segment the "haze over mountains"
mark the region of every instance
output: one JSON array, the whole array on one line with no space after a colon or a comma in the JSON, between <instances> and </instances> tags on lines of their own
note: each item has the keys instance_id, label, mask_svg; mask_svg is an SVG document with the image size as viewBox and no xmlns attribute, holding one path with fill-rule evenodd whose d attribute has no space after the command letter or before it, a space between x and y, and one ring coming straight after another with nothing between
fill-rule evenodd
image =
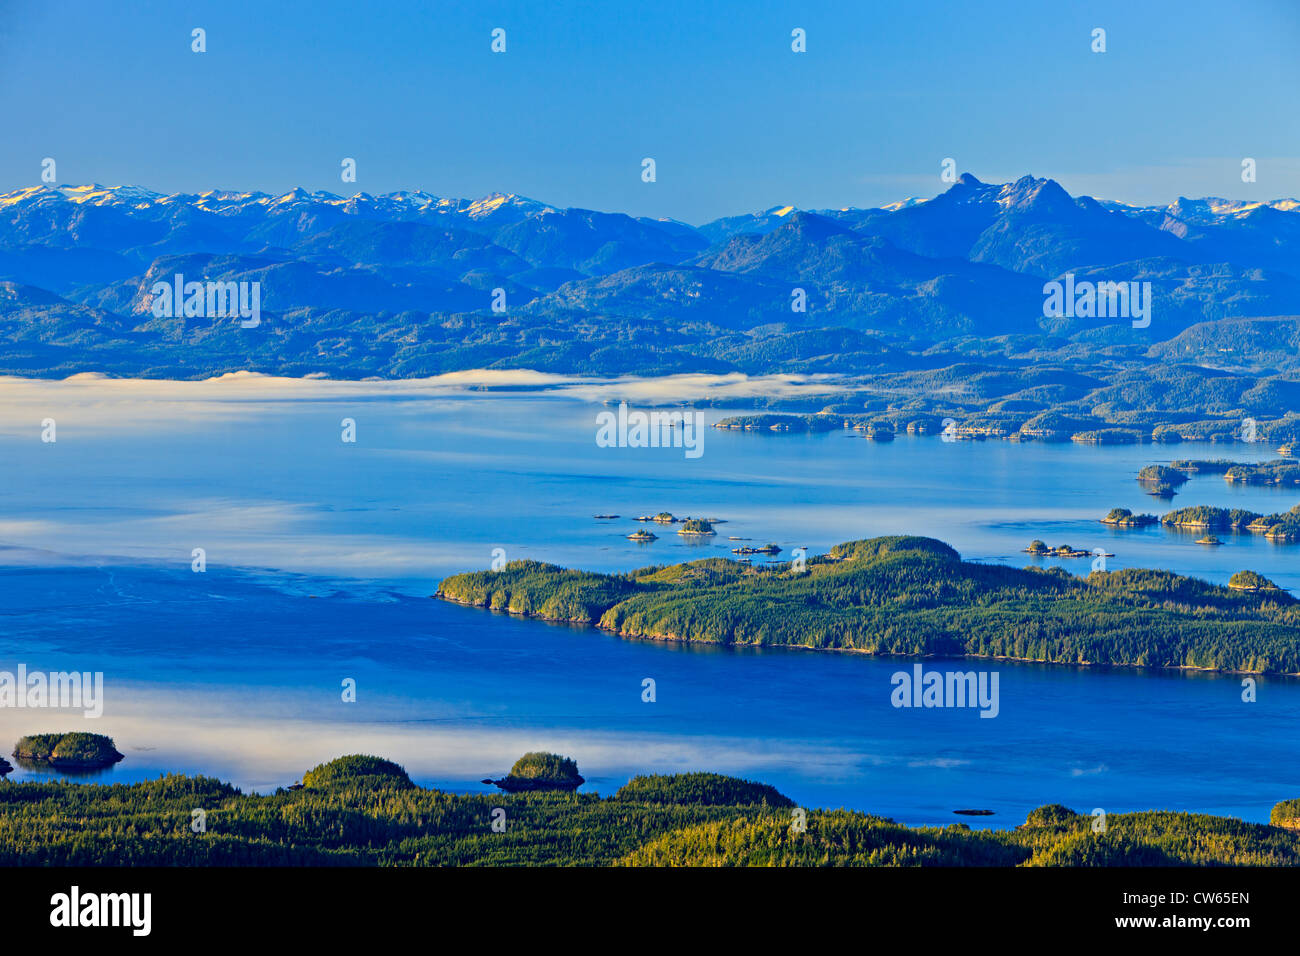
<instances>
[{"instance_id":1,"label":"haze over mountains","mask_svg":"<svg viewBox=\"0 0 1300 956\"><path fill-rule=\"evenodd\" d=\"M1135 207L1070 195L1049 178L986 185L968 174L934 199L899 202L885 208L803 211L786 206L700 225L553 206L510 194L461 201L412 192L344 197L298 189L281 196L216 191L166 196L137 187L39 186L0 195L0 372L48 376L95 370L117 375L196 377L243 369L291 375L419 376L466 368L511 367L600 374L694 371L873 371L933 366L939 356L1156 359L1245 368L1292 368L1297 320L1232 321L1300 315L1300 201L1178 200L1166 207ZM1153 283L1152 326L1134 330L1127 319L1045 319L1043 283L1071 271L1081 280ZM261 325L243 329L236 318L154 317L150 289L178 274L187 281L260 282ZM806 291L807 311L791 311L795 288ZM505 290L505 312L492 311L494 289Z\"/></svg>"}]
</instances>

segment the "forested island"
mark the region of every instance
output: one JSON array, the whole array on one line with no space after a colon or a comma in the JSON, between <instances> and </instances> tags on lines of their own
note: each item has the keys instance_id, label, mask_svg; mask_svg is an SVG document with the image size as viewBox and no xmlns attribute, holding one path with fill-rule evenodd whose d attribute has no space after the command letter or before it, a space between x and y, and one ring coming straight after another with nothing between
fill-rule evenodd
<instances>
[{"instance_id":1,"label":"forested island","mask_svg":"<svg viewBox=\"0 0 1300 956\"><path fill-rule=\"evenodd\" d=\"M16 744L12 755L22 763L37 765L47 765L57 769L82 770L105 768L125 758L117 749L112 739L103 735L80 732L67 733L47 733L24 736Z\"/></svg>"},{"instance_id":2,"label":"forested island","mask_svg":"<svg viewBox=\"0 0 1300 956\"><path fill-rule=\"evenodd\" d=\"M711 536L717 534L710 521L701 519L686 519L677 533L680 535L691 536Z\"/></svg>"},{"instance_id":3,"label":"forested island","mask_svg":"<svg viewBox=\"0 0 1300 956\"><path fill-rule=\"evenodd\" d=\"M1017 568L968 562L945 543L926 537L892 536L843 543L822 556L807 558L805 571L791 561L756 566L720 557L617 574L592 573L533 561L515 561L500 570L457 574L441 582L436 598L548 620L590 624L627 638L737 645L808 647L893 655L994 658L1067 664L1193 668L1249 673L1300 674L1300 605L1286 592L1236 590L1164 571L1136 569L1091 572L1085 579L1059 569Z\"/></svg>"},{"instance_id":4,"label":"forested island","mask_svg":"<svg viewBox=\"0 0 1300 956\"><path fill-rule=\"evenodd\" d=\"M1180 484L1187 481L1189 474L1221 475L1230 483L1269 485L1300 484L1300 460L1285 457L1263 462L1243 463L1225 459L1207 460L1176 460L1169 466L1146 466L1138 475L1140 481L1149 480L1149 476L1158 473L1168 477L1160 479L1173 481Z\"/></svg>"},{"instance_id":5,"label":"forested island","mask_svg":"<svg viewBox=\"0 0 1300 956\"><path fill-rule=\"evenodd\" d=\"M1136 514L1126 508L1113 508L1100 522L1119 527L1131 528L1144 527L1161 523L1157 515L1147 514Z\"/></svg>"},{"instance_id":6,"label":"forested island","mask_svg":"<svg viewBox=\"0 0 1300 956\"><path fill-rule=\"evenodd\" d=\"M1243 509L1231 509L1207 506L1198 506L1179 509L1164 516L1161 522L1166 526L1178 529L1197 531L1223 531L1259 534L1276 543L1292 543L1300 541L1300 504L1286 512L1268 515L1263 515Z\"/></svg>"},{"instance_id":7,"label":"forested island","mask_svg":"<svg viewBox=\"0 0 1300 956\"><path fill-rule=\"evenodd\" d=\"M1174 487L1185 483L1189 480L1188 475L1173 467L1161 465L1149 465L1140 470L1137 477L1140 482L1162 484Z\"/></svg>"},{"instance_id":8,"label":"forested island","mask_svg":"<svg viewBox=\"0 0 1300 956\"><path fill-rule=\"evenodd\" d=\"M1139 471L1137 479L1145 487L1160 486L1175 488L1189 481L1189 475L1221 475L1230 483L1265 485L1300 484L1300 460L1284 457L1268 461L1244 463L1228 459L1202 460L1175 460L1168 466L1155 464L1146 466Z\"/></svg>"},{"instance_id":9,"label":"forested island","mask_svg":"<svg viewBox=\"0 0 1300 956\"><path fill-rule=\"evenodd\" d=\"M1205 530L1222 531L1245 531L1255 519L1261 517L1256 513L1243 509L1206 506L1195 506L1178 509L1165 515L1162 519L1162 524L1176 528L1199 531Z\"/></svg>"},{"instance_id":10,"label":"forested island","mask_svg":"<svg viewBox=\"0 0 1300 956\"><path fill-rule=\"evenodd\" d=\"M301 786L264 795L248 794L213 777L172 775L134 784L0 783L0 866L430 866L509 865L664 866L1121 866L1300 865L1300 799L1283 799L1273 808L1270 825L1200 814L1159 811L1107 814L1105 832L1093 833L1093 817L1054 803L1031 811L1019 826L974 831L960 821L944 827L911 827L861 811L800 809L792 798L763 783L705 772L636 776L610 796L575 791L462 794L418 787L397 763L374 756L350 754L305 772ZM206 810L204 831L190 829L195 807Z\"/></svg>"},{"instance_id":11,"label":"forested island","mask_svg":"<svg viewBox=\"0 0 1300 956\"><path fill-rule=\"evenodd\" d=\"M1210 531L1259 534L1275 543L1286 544L1300 542L1300 504L1286 512L1263 515L1244 509L1232 509L1213 506L1189 506L1168 513L1161 518L1151 514L1136 514L1125 508L1114 508L1101 519L1101 523L1121 528L1138 528L1158 524L1177 530L1196 532Z\"/></svg>"}]
</instances>

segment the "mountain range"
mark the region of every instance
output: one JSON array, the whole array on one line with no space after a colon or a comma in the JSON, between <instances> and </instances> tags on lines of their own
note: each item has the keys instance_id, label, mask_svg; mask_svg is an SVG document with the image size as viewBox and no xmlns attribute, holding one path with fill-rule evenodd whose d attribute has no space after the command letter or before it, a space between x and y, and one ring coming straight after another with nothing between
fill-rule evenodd
<instances>
[{"instance_id":1,"label":"mountain range","mask_svg":"<svg viewBox=\"0 0 1300 956\"><path fill-rule=\"evenodd\" d=\"M1291 368L1300 304L1300 202L1181 198L1166 207L1141 207L1071 195L1049 178L988 185L967 174L933 198L868 209L801 210L787 205L699 225L557 206L507 193L471 200L439 198L420 191L345 197L296 189L283 195L221 191L165 195L134 186L35 186L0 195L0 372L48 377L93 370L118 375L196 377L243 369L281 374L406 377L477 367L522 367L597 374L684 371L873 371L934 366L933 356L969 355L1144 358L1238 367ZM1152 324L1136 330L1127 319L1045 318L1043 285L1068 273L1081 280L1152 283ZM179 274L188 281L259 282L262 321L254 329L227 318L154 314L152 287Z\"/></svg>"}]
</instances>

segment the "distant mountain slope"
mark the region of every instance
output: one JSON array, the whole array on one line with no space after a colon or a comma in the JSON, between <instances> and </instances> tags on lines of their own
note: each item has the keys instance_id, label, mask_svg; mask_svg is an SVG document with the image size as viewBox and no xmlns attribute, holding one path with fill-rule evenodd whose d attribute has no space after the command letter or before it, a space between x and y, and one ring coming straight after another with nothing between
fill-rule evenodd
<instances>
[{"instance_id":1,"label":"distant mountain slope","mask_svg":"<svg viewBox=\"0 0 1300 956\"><path fill-rule=\"evenodd\" d=\"M817 360L792 338L821 330L887 335L890 342L852 339L852 350L820 359L840 372L856 361L898 360L900 370L925 351L1010 354L1178 356L1208 362L1241 348L1230 360L1244 369L1293 367L1294 335L1279 325L1252 326L1245 338L1210 355L1186 330L1227 320L1300 314L1300 201L1179 200L1165 207L1138 207L1070 195L1052 180L1029 177L992 185L967 174L935 198L908 200L880 208L804 211L783 205L694 227L681 222L554 206L506 192L474 200L442 198L420 191L344 196L298 188L281 195L227 191L166 195L135 186L34 186L0 195L0 317L14 332L0 353L0 369L41 373L40 355L12 350L36 337L59 343L59 360L44 371L178 368L219 371L252 361L261 369L309 367L335 375L402 374L526 359L548 369L620 373L644 368L644 349L655 352L653 367L690 368L785 356L805 371ZM202 315L179 319L150 315L151 287L180 273L188 281L259 282L265 319L256 339ZM1087 282L1151 282L1152 324L1137 331L1128 318L1045 317L1043 284L1070 274ZM365 337L364 353L319 347L305 331L329 341ZM389 340L408 344L381 359L375 344ZM200 342L205 349L178 356L176 342Z\"/></svg>"},{"instance_id":2,"label":"distant mountain slope","mask_svg":"<svg viewBox=\"0 0 1300 956\"><path fill-rule=\"evenodd\" d=\"M1152 358L1227 368L1245 367L1249 368L1282 367L1292 364L1300 353L1300 316L1281 316L1262 318L1234 318L1196 324L1171 339L1152 346L1148 354Z\"/></svg>"}]
</instances>

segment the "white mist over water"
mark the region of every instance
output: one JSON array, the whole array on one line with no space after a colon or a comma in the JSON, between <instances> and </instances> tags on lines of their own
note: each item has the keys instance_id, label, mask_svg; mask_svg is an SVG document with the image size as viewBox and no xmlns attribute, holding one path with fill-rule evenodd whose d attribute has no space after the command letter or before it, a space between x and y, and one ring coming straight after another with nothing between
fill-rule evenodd
<instances>
[{"instance_id":1,"label":"white mist over water","mask_svg":"<svg viewBox=\"0 0 1300 956\"><path fill-rule=\"evenodd\" d=\"M894 443L870 443L853 432L772 435L705 428L701 457L685 461L679 448L602 448L596 444L598 399L662 400L670 394L696 396L826 388L818 383L693 376L597 384L529 373L490 374L493 384L534 384L554 391L498 393L472 392L465 374L415 382L338 382L235 375L202 382L115 381L85 375L66 382L3 381L0 450L8 464L0 525L0 561L130 560L188 566L193 548L204 548L211 564L385 581L410 593L423 593L445 574L488 566L498 546L510 559L527 557L595 569L617 569L729 553L731 536L820 552L843 540L893 533L924 534L944 539L970 559L1032 564L1022 550L1032 538L1115 553L1107 567L1156 566L1224 582L1234 571L1250 567L1289 588L1300 587L1300 567L1293 550L1250 535L1229 536L1213 551L1164 529L1114 530L1097 523L1113 506L1158 513L1174 507L1146 496L1133 477L1142 465L1182 457L1267 459L1276 453L1265 445L1083 446L992 441L944 443L936 437L900 436ZM1234 486L1210 475L1185 484L1177 503L1283 511L1300 499L1294 489ZM636 515L662 511L727 519L715 540L700 543L665 535L649 546L626 541ZM58 443L42 444L38 424L46 416L58 420ZM357 442L341 441L342 419L356 421ZM735 410L702 408L707 426ZM1062 560L1065 569L1086 575L1089 560ZM596 513L621 515L617 521L592 521Z\"/></svg>"}]
</instances>

